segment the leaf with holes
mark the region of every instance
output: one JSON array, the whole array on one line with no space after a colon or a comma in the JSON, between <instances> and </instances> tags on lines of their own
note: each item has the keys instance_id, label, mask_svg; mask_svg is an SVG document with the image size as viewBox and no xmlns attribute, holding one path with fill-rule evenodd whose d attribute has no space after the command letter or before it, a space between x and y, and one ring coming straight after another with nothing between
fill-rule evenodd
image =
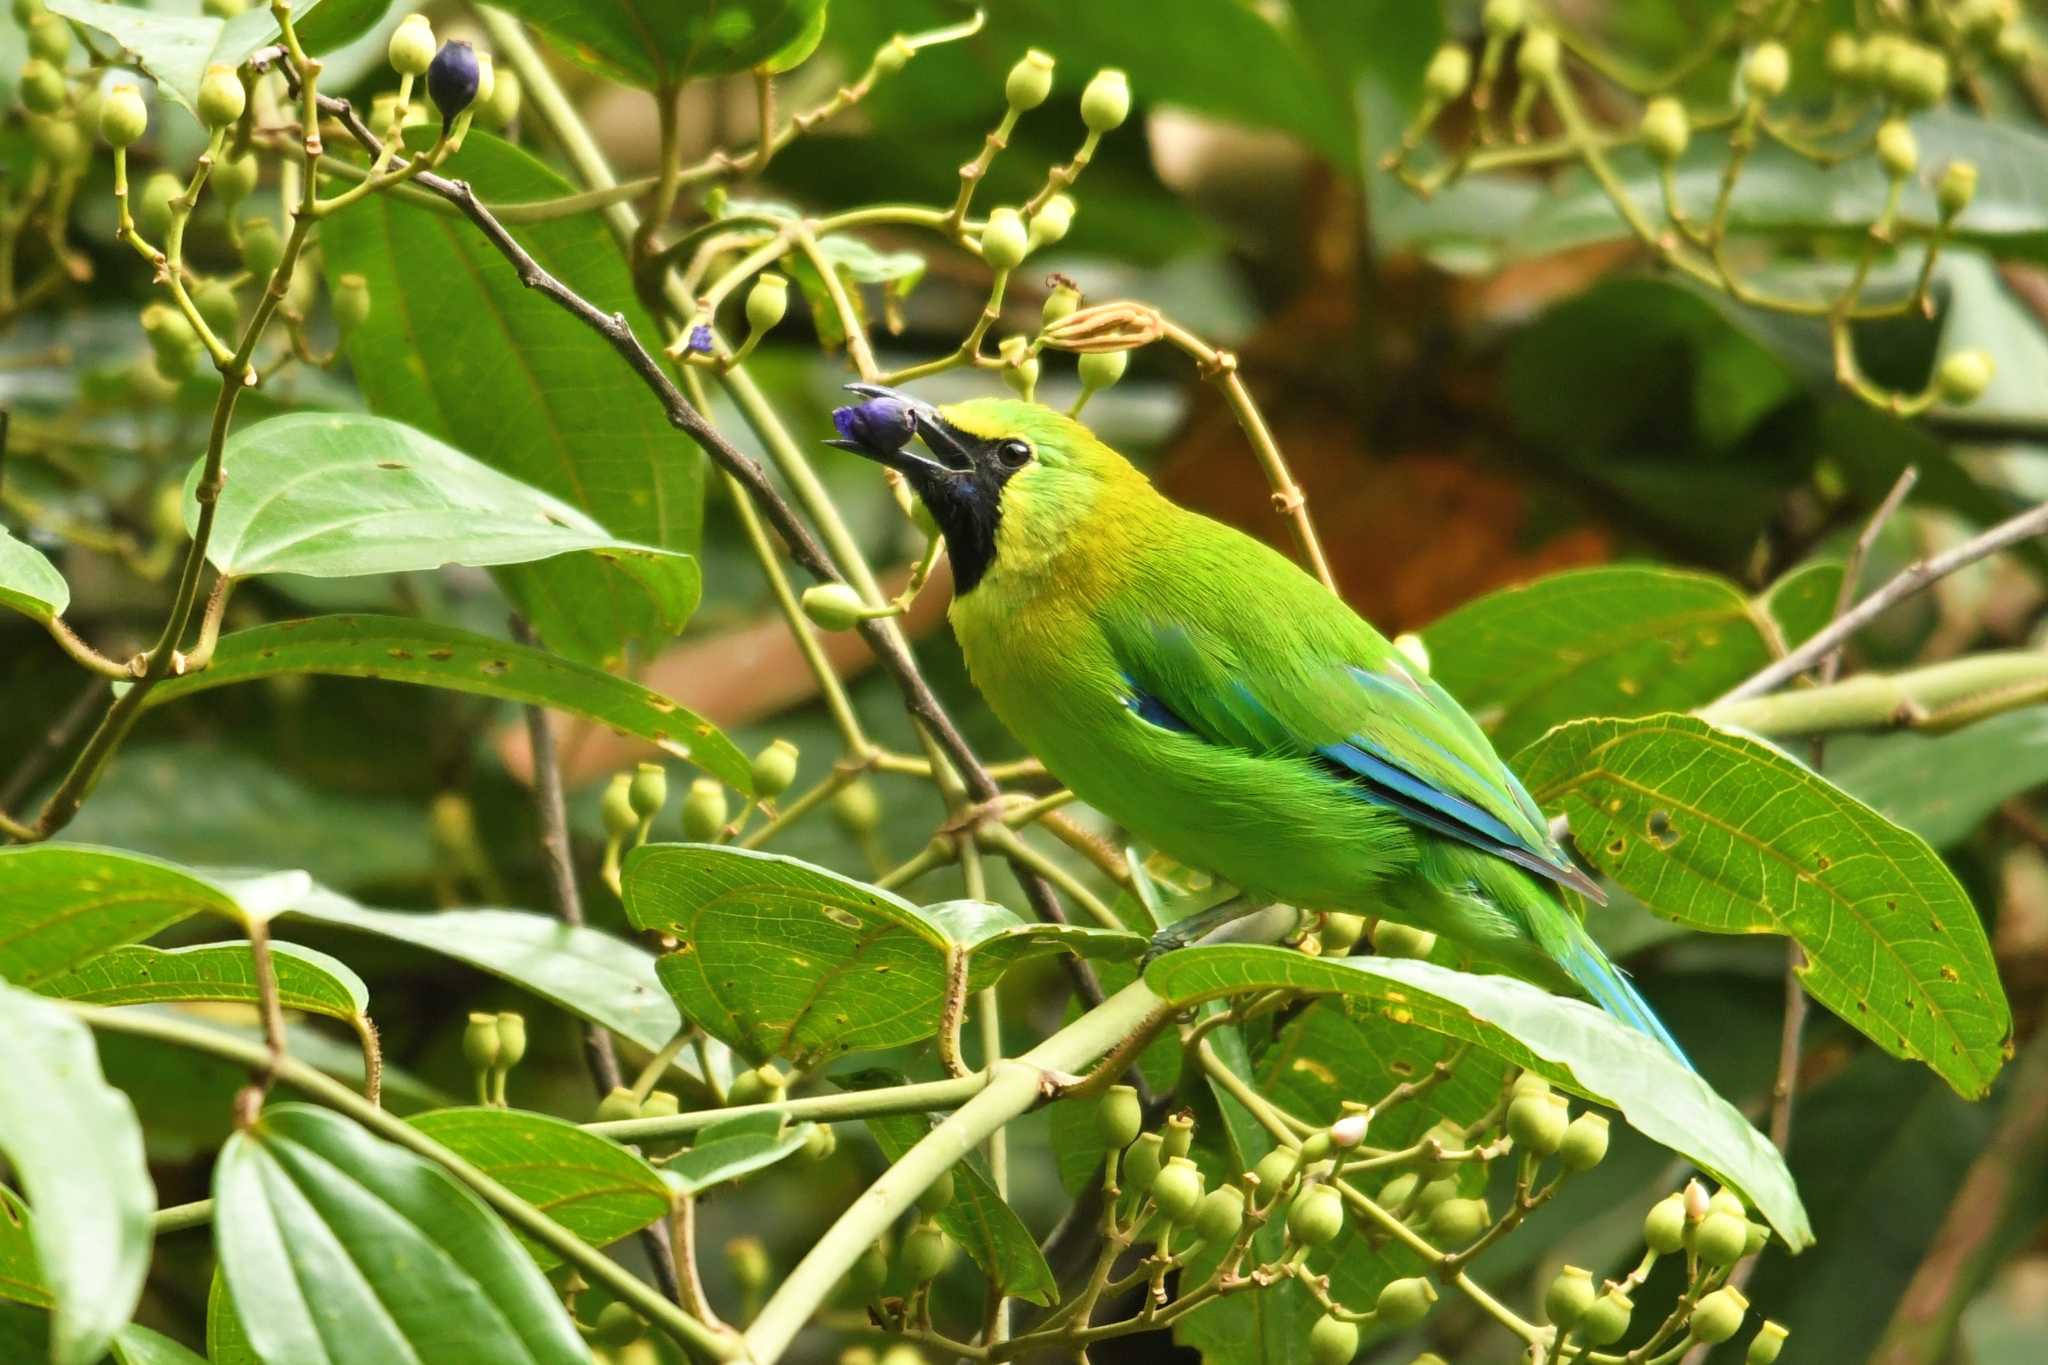
<instances>
[{"instance_id":1,"label":"leaf with holes","mask_svg":"<svg viewBox=\"0 0 2048 1365\"><path fill-rule=\"evenodd\" d=\"M741 792L751 791L750 762L716 726L657 692L586 664L437 623L401 617L332 615L255 627L222 637L208 668L163 680L149 695L147 706L154 706L217 687L269 677L308 673L385 680L445 688L565 711L652 742L673 756L689 760Z\"/></svg>"},{"instance_id":2,"label":"leaf with holes","mask_svg":"<svg viewBox=\"0 0 2048 1365\"><path fill-rule=\"evenodd\" d=\"M4 527L0 527L0 605L45 623L63 614L69 604L69 589L63 577L41 552L10 535Z\"/></svg>"},{"instance_id":3,"label":"leaf with holes","mask_svg":"<svg viewBox=\"0 0 2048 1365\"><path fill-rule=\"evenodd\" d=\"M1812 1231L1782 1157L1746 1119L1652 1038L1616 1020L1591 1004L1562 997L1513 978L1462 973L1427 962L1373 957L1322 959L1275 947L1197 946L1164 955L1147 966L1145 982L1164 999L1181 1007L1266 990L1345 996L1354 1008L1470 1042L1585 1097L1618 1110L1643 1135L1688 1158L1742 1192L1795 1251L1811 1244Z\"/></svg>"},{"instance_id":4,"label":"leaf with holes","mask_svg":"<svg viewBox=\"0 0 2048 1365\"><path fill-rule=\"evenodd\" d=\"M339 1115L303 1104L280 1104L228 1140L214 1173L215 1242L242 1326L258 1357L302 1365L386 1365L393 1361L487 1360L508 1365L588 1365L590 1356L554 1291L502 1222L441 1168L376 1137Z\"/></svg>"},{"instance_id":5,"label":"leaf with holes","mask_svg":"<svg viewBox=\"0 0 2048 1365\"><path fill-rule=\"evenodd\" d=\"M2004 1062L2013 1024L1981 921L1956 878L1927 844L1769 746L1684 716L1661 716L1632 721L1594 720L1561 727L1519 757L1520 771L1541 803L1568 816L1579 850L1593 866L1633 893L1658 916L1714 933L1781 933L1797 939L1809 958L1800 975L1809 992L1895 1055L1924 1061L1966 1097L1981 1097Z\"/></svg>"},{"instance_id":6,"label":"leaf with holes","mask_svg":"<svg viewBox=\"0 0 2048 1365\"><path fill-rule=\"evenodd\" d=\"M114 1334L130 1319L150 1263L155 1192L146 1167L141 1127L128 1097L105 1083L91 1033L83 1020L66 1008L0 982L0 1039L5 1039L5 1064L0 1066L0 1155L16 1174L32 1214L28 1226L39 1285L52 1306L50 1365L90 1365L101 1358Z\"/></svg>"},{"instance_id":7,"label":"leaf with holes","mask_svg":"<svg viewBox=\"0 0 2048 1365\"><path fill-rule=\"evenodd\" d=\"M165 950L138 944L125 945L103 954L62 975L41 981L34 989L45 996L104 1006L187 1001L222 1001L254 1004L260 1000L250 948L246 940ZM280 941L271 947L280 1004L285 1008L346 1020L361 1019L368 1011L368 988L350 967L327 954Z\"/></svg>"},{"instance_id":8,"label":"leaf with holes","mask_svg":"<svg viewBox=\"0 0 2048 1365\"><path fill-rule=\"evenodd\" d=\"M550 1115L526 1111L469 1107L438 1110L412 1117L409 1122L594 1246L605 1247L662 1218L669 1211L669 1196L658 1171L631 1151ZM562 1262L555 1252L515 1232L542 1270Z\"/></svg>"},{"instance_id":9,"label":"leaf with holes","mask_svg":"<svg viewBox=\"0 0 2048 1365\"><path fill-rule=\"evenodd\" d=\"M357 414L304 412L278 416L236 433L223 452L223 487L207 556L222 573L236 578L279 573L342 577L433 569L450 563L484 568L583 554L599 577L610 575L609 594L642 594L660 633L680 633L700 595L699 570L690 555L618 540L581 509L508 476L454 448L399 422ZM203 469L196 463L187 478L185 513L188 534L195 528L199 506L192 494Z\"/></svg>"},{"instance_id":10,"label":"leaf with holes","mask_svg":"<svg viewBox=\"0 0 2048 1365\"><path fill-rule=\"evenodd\" d=\"M1768 664L1774 656L1757 624L1750 599L1724 580L1712 576L1648 566L1613 566L1564 572L1477 599L1424 630L1432 676L1475 715L1503 754L1512 754L1558 723L1593 715L1628 716L1691 708L1709 701Z\"/></svg>"},{"instance_id":11,"label":"leaf with holes","mask_svg":"<svg viewBox=\"0 0 2048 1365\"><path fill-rule=\"evenodd\" d=\"M580 1017L612 1030L651 1051L660 1049L681 1029L681 1019L656 980L653 957L637 946L594 929L568 925L551 916L517 911L481 909L420 913L367 909L321 887L292 904L288 913L317 923L357 931L436 952L512 982Z\"/></svg>"},{"instance_id":12,"label":"leaf with holes","mask_svg":"<svg viewBox=\"0 0 2048 1365\"><path fill-rule=\"evenodd\" d=\"M660 979L688 1019L757 1062L779 1055L807 1069L847 1051L898 1046L929 1038L937 1029L955 950L964 957L963 991L992 986L1009 967L1027 958L1062 951L1088 956L1129 957L1143 950L1138 936L1072 926L1027 923L1002 907L964 901L924 910L893 894L790 857L716 846L647 844L627 858L623 901L631 924L674 938L677 947L659 959Z\"/></svg>"},{"instance_id":13,"label":"leaf with holes","mask_svg":"<svg viewBox=\"0 0 2048 1365\"><path fill-rule=\"evenodd\" d=\"M611 79L653 90L677 87L686 77L727 74L782 60L805 41L827 0L620 0L594 5L580 0L508 0L503 7L541 29L581 65Z\"/></svg>"}]
</instances>

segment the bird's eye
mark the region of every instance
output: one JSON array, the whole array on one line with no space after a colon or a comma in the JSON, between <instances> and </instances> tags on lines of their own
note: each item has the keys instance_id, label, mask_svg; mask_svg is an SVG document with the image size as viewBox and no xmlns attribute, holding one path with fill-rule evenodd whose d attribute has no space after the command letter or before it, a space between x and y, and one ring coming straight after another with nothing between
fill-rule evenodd
<instances>
[{"instance_id":1,"label":"bird's eye","mask_svg":"<svg viewBox=\"0 0 2048 1365\"><path fill-rule=\"evenodd\" d=\"M995 453L997 460L1002 467L1009 470L1019 469L1031 459L1033 453L1032 448L1026 441L1012 438L1000 442L996 448Z\"/></svg>"}]
</instances>

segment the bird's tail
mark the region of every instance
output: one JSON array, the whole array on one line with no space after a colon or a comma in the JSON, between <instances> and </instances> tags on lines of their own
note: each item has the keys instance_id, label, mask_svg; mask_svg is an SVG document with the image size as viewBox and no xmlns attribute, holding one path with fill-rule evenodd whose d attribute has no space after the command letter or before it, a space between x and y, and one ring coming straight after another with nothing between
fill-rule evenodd
<instances>
[{"instance_id":1,"label":"bird's tail","mask_svg":"<svg viewBox=\"0 0 2048 1365\"><path fill-rule=\"evenodd\" d=\"M1690 1071L1694 1069L1682 1048L1629 980L1628 975L1608 958L1577 917L1564 908L1553 906L1550 913L1531 916L1534 933L1541 947L1606 1012L1662 1043L1669 1052Z\"/></svg>"}]
</instances>

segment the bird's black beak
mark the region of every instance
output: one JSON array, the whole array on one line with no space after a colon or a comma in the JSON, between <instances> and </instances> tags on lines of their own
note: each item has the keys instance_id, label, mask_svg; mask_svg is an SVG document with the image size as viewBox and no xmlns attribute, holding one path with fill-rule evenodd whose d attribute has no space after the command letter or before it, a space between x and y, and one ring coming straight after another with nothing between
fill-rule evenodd
<instances>
[{"instance_id":1,"label":"bird's black beak","mask_svg":"<svg viewBox=\"0 0 2048 1365\"><path fill-rule=\"evenodd\" d=\"M879 385L853 382L845 387L867 401L835 409L832 416L840 437L825 444L857 453L907 475L931 478L973 469L971 453L964 435L948 424L930 403ZM910 449L912 438L920 436L935 460Z\"/></svg>"}]
</instances>

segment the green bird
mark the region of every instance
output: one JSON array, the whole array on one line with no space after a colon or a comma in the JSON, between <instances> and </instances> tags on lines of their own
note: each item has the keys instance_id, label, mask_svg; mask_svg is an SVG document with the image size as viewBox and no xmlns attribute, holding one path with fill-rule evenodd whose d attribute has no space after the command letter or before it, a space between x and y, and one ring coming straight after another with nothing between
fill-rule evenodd
<instances>
[{"instance_id":1,"label":"green bird","mask_svg":"<svg viewBox=\"0 0 2048 1365\"><path fill-rule=\"evenodd\" d=\"M834 412L841 445L901 472L946 539L956 590L949 616L974 682L1002 721L1075 794L1169 856L1228 881L1240 897L1216 912L1225 917L1271 903L1381 916L1449 937L1482 961L1558 990L1575 988L1684 1058L1668 1031L1557 894L1560 886L1604 902L1599 888L1552 838L1539 808L1461 705L1322 584L1265 544L1169 501L1132 465L1075 420L1032 402L985 398L940 408L876 385L849 385L867 401ZM1169 925L1154 950L1175 947L1219 922L1214 914Z\"/></svg>"}]
</instances>

